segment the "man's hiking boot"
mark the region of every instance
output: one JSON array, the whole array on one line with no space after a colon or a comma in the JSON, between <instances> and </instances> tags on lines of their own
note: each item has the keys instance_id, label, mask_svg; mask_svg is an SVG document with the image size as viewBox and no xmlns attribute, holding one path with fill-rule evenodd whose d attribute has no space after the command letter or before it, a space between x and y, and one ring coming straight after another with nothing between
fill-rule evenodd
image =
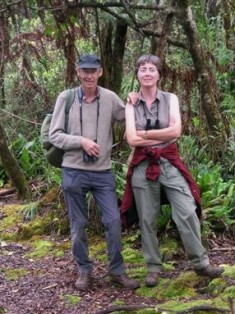
<instances>
[{"instance_id":1,"label":"man's hiking boot","mask_svg":"<svg viewBox=\"0 0 235 314\"><path fill-rule=\"evenodd\" d=\"M221 267L218 267L210 265L207 266L207 267L200 269L195 269L196 274L200 276L206 276L210 278L215 278L220 276L224 271L225 270Z\"/></svg>"},{"instance_id":2,"label":"man's hiking boot","mask_svg":"<svg viewBox=\"0 0 235 314\"><path fill-rule=\"evenodd\" d=\"M125 288L131 289L135 289L139 287L140 286L139 282L134 279L130 278L127 274L124 274L120 275L109 275L110 279L110 281L119 285Z\"/></svg>"},{"instance_id":3,"label":"man's hiking boot","mask_svg":"<svg viewBox=\"0 0 235 314\"><path fill-rule=\"evenodd\" d=\"M159 273L157 272L148 272L148 273L145 280L145 285L148 287L153 287L157 285L158 281L158 277Z\"/></svg>"},{"instance_id":4,"label":"man's hiking boot","mask_svg":"<svg viewBox=\"0 0 235 314\"><path fill-rule=\"evenodd\" d=\"M79 274L77 281L76 279L75 285L76 289L80 290L81 291L85 291L89 288L91 281L91 274L88 272L82 272L80 273Z\"/></svg>"}]
</instances>

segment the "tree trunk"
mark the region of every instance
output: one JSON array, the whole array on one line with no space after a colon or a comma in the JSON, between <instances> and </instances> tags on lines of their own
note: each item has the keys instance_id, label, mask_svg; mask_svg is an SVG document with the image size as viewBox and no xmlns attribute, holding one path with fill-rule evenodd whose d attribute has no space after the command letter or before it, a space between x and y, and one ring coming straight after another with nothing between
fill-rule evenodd
<instances>
[{"instance_id":1,"label":"tree trunk","mask_svg":"<svg viewBox=\"0 0 235 314\"><path fill-rule=\"evenodd\" d=\"M126 24L123 24L123 22L117 21L116 26L115 36L114 40L113 49L111 75L111 90L112 90L118 94L120 93L122 80L123 72L123 61L126 42L127 28L128 28Z\"/></svg>"},{"instance_id":2,"label":"tree trunk","mask_svg":"<svg viewBox=\"0 0 235 314\"><path fill-rule=\"evenodd\" d=\"M122 22L118 21L117 20L116 25L115 33L113 36L113 22L108 21L104 26L100 33L100 40L102 59L103 72L103 76L100 80L101 85L112 90L113 91L118 94L120 93L122 78L122 67L125 48L126 40L127 29L127 25Z\"/></svg>"},{"instance_id":3,"label":"tree trunk","mask_svg":"<svg viewBox=\"0 0 235 314\"><path fill-rule=\"evenodd\" d=\"M235 25L234 18L232 18L232 13L234 9L233 5L227 0L222 0L222 5L223 9L222 10L222 14L224 25L225 35L226 45L228 49L233 50L234 48L234 44L235 36L234 27Z\"/></svg>"},{"instance_id":4,"label":"tree trunk","mask_svg":"<svg viewBox=\"0 0 235 314\"><path fill-rule=\"evenodd\" d=\"M13 155L11 153L7 145L5 132L0 122L0 157L2 165L8 174L15 186L18 191L19 196L23 199L30 199L31 193L25 177ZM0 108L5 107L5 100L4 77L5 64L9 56L9 37L7 29L7 20L3 12L0 15L0 26L1 30L0 35L0 53L2 58L0 68Z\"/></svg>"},{"instance_id":5,"label":"tree trunk","mask_svg":"<svg viewBox=\"0 0 235 314\"><path fill-rule=\"evenodd\" d=\"M0 125L0 156L2 164L12 181L18 192L19 197L25 200L27 200L31 198L31 193L25 177L17 162L7 146L5 133L3 129L1 123Z\"/></svg>"},{"instance_id":6,"label":"tree trunk","mask_svg":"<svg viewBox=\"0 0 235 314\"><path fill-rule=\"evenodd\" d=\"M7 146L6 136L2 126L0 122L0 157L2 164L3 167L6 171L14 184L18 192L19 197L23 199L29 199L31 195L31 193L24 174L20 168L17 162ZM2 65L0 69L0 85L1 95L4 96L4 65ZM0 107L4 106L4 98L2 96L0 103Z\"/></svg>"},{"instance_id":7,"label":"tree trunk","mask_svg":"<svg viewBox=\"0 0 235 314\"><path fill-rule=\"evenodd\" d=\"M161 35L158 42L156 52L156 54L161 60L163 64L165 59L166 54L167 42L167 35L169 34L172 27L173 22L173 18L174 14L172 13L171 13L167 15L164 23L162 28Z\"/></svg>"},{"instance_id":8,"label":"tree trunk","mask_svg":"<svg viewBox=\"0 0 235 314\"><path fill-rule=\"evenodd\" d=\"M99 40L101 55L101 59L103 71L103 75L102 76L99 80L99 84L104 87L110 89L110 82L111 78L110 77L111 73L112 61L112 50L113 30L113 25L111 21L107 21L103 26L101 30L99 24L97 25L99 36ZM99 23L98 20L97 23Z\"/></svg>"},{"instance_id":9,"label":"tree trunk","mask_svg":"<svg viewBox=\"0 0 235 314\"><path fill-rule=\"evenodd\" d=\"M218 92L214 76L209 68L208 59L205 54L201 45L196 26L188 0L177 0L177 17L179 22L182 26L188 39L189 47L189 51L191 55L195 69L200 92L203 110L206 118L209 131L209 138L210 149L212 157L215 162L219 161L224 154L226 140L227 136L226 131L226 127L221 113L217 104L218 98Z\"/></svg>"}]
</instances>

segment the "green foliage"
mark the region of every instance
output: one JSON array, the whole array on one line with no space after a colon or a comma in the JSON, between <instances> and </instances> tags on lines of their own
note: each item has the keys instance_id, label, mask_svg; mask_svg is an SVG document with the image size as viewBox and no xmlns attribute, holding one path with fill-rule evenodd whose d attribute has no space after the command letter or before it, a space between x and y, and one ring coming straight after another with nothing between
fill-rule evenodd
<instances>
[{"instance_id":1,"label":"green foliage","mask_svg":"<svg viewBox=\"0 0 235 314\"><path fill-rule=\"evenodd\" d=\"M38 212L38 206L39 204L35 202L34 203L30 203L25 205L24 204L20 212L23 215L24 221L33 220L36 216Z\"/></svg>"},{"instance_id":2,"label":"green foliage","mask_svg":"<svg viewBox=\"0 0 235 314\"><path fill-rule=\"evenodd\" d=\"M225 179L231 179L235 180L235 157L234 159L235 153L235 119L234 115L235 109L235 96L229 95L225 95L224 98L223 102L221 104L223 111L227 118L230 123L230 136L227 140L226 147L227 148L222 158L221 163L221 168L223 172L223 175ZM234 94L235 92L235 87L234 89Z\"/></svg>"},{"instance_id":3,"label":"green foliage","mask_svg":"<svg viewBox=\"0 0 235 314\"><path fill-rule=\"evenodd\" d=\"M94 47L93 43L82 38L77 42L76 48L77 46L77 50L79 53L79 55L92 53L96 52L96 48Z\"/></svg>"},{"instance_id":4,"label":"green foliage","mask_svg":"<svg viewBox=\"0 0 235 314\"><path fill-rule=\"evenodd\" d=\"M121 89L121 93L120 97L124 100L126 100L128 95L131 91L138 91L139 87L139 84L136 78L135 79L134 67L134 65L132 69L130 69L129 75L126 75L123 79Z\"/></svg>"},{"instance_id":5,"label":"green foliage","mask_svg":"<svg viewBox=\"0 0 235 314\"><path fill-rule=\"evenodd\" d=\"M115 174L116 184L116 191L118 199L122 200L122 197L126 183L127 165L126 163L123 163L117 160L113 160L112 163L112 170L113 170Z\"/></svg>"},{"instance_id":6,"label":"green foliage","mask_svg":"<svg viewBox=\"0 0 235 314\"><path fill-rule=\"evenodd\" d=\"M32 60L32 65L34 70L34 74L37 79L38 83L42 89L46 90L49 96L49 103L45 103L44 106L47 110L53 108L56 98L59 92L66 88L65 86L65 82L58 78L64 73L65 76L65 61L63 56L60 51L56 51L52 50L48 52L52 57L52 60L48 60L45 56L41 56L39 62L36 60ZM41 103L42 99L37 99L39 104ZM40 113L42 110L40 107ZM53 59L53 64L52 62Z\"/></svg>"},{"instance_id":7,"label":"green foliage","mask_svg":"<svg viewBox=\"0 0 235 314\"><path fill-rule=\"evenodd\" d=\"M4 168L2 166L0 162L0 187L3 187L4 185L7 181L7 175Z\"/></svg>"},{"instance_id":8,"label":"green foliage","mask_svg":"<svg viewBox=\"0 0 235 314\"><path fill-rule=\"evenodd\" d=\"M224 180L222 168L220 165L214 165L208 158L205 148L199 148L196 144L196 139L188 136L189 137L182 137L180 143L180 149L184 160L189 161L188 166L193 174L194 177L200 188L201 192L203 212L206 217L207 223L209 223L211 228L219 230L225 228L229 225L234 224L235 210L235 185L234 180Z\"/></svg>"},{"instance_id":9,"label":"green foliage","mask_svg":"<svg viewBox=\"0 0 235 314\"><path fill-rule=\"evenodd\" d=\"M157 228L158 232L162 233L166 231L167 231L168 227L169 228L172 217L172 213L170 205L163 205L161 209L161 211L159 217L157 219Z\"/></svg>"},{"instance_id":10,"label":"green foliage","mask_svg":"<svg viewBox=\"0 0 235 314\"><path fill-rule=\"evenodd\" d=\"M211 162L210 162L206 152L207 146L199 147L198 143L197 142L197 138L193 136L189 135L188 136L184 135L180 138L179 142L179 146L180 152L184 162L192 172L196 171L198 164L204 164L213 163Z\"/></svg>"},{"instance_id":11,"label":"green foliage","mask_svg":"<svg viewBox=\"0 0 235 314\"><path fill-rule=\"evenodd\" d=\"M23 170L26 177L29 180L37 179L38 181L43 180L43 185L46 189L53 184L60 185L61 181L61 170L50 166L46 160L42 150L40 141L38 136L32 139L34 140L28 142L26 138L20 133L17 138L10 144L10 149L17 160L20 166ZM4 168L0 164L0 185L2 186L7 182L8 178Z\"/></svg>"},{"instance_id":12,"label":"green foliage","mask_svg":"<svg viewBox=\"0 0 235 314\"><path fill-rule=\"evenodd\" d=\"M231 95L233 94L227 92L223 94L223 99L220 104L220 106L223 111L223 112L226 116L229 122L231 122L231 134L232 132L234 136L235 122L234 112L235 108L235 95Z\"/></svg>"},{"instance_id":13,"label":"green foliage","mask_svg":"<svg viewBox=\"0 0 235 314\"><path fill-rule=\"evenodd\" d=\"M102 217L101 210L98 205L97 205L93 196L91 192L90 192L86 194L86 199L88 214L90 227L89 230L91 231L95 234L102 234L104 230L102 223Z\"/></svg>"},{"instance_id":14,"label":"green foliage","mask_svg":"<svg viewBox=\"0 0 235 314\"><path fill-rule=\"evenodd\" d=\"M55 185L60 186L61 184L61 170L52 166L50 166L45 160L46 168L45 166L45 171L43 177L44 180L45 178L45 183L47 187L49 187L55 184Z\"/></svg>"},{"instance_id":15,"label":"green foliage","mask_svg":"<svg viewBox=\"0 0 235 314\"><path fill-rule=\"evenodd\" d=\"M21 134L19 134L17 139L11 143L10 149L11 149L19 163L21 167L24 171L27 177L27 178L31 179L41 174L43 169L40 169L40 168L42 164L42 153L39 141L36 138L29 142L28 143L26 138Z\"/></svg>"}]
</instances>

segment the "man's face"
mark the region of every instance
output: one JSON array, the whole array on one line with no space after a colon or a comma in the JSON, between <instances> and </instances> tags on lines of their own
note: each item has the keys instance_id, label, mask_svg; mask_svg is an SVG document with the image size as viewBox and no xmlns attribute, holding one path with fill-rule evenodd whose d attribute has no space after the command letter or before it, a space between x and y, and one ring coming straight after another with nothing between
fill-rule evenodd
<instances>
[{"instance_id":1,"label":"man's face","mask_svg":"<svg viewBox=\"0 0 235 314\"><path fill-rule=\"evenodd\" d=\"M101 76L103 72L102 73L102 68L78 68L77 71L78 76L83 87L88 88L95 88L97 85L98 80Z\"/></svg>"},{"instance_id":2,"label":"man's face","mask_svg":"<svg viewBox=\"0 0 235 314\"><path fill-rule=\"evenodd\" d=\"M138 68L137 76L141 86L145 87L149 87L156 86L157 83L159 79L159 73L156 66L154 64L150 63L146 63L142 65Z\"/></svg>"}]
</instances>

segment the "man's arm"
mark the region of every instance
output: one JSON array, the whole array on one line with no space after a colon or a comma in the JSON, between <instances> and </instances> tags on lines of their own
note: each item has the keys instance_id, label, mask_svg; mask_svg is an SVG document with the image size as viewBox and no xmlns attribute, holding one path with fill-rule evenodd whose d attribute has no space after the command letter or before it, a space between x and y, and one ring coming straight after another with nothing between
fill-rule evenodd
<instances>
[{"instance_id":1,"label":"man's arm","mask_svg":"<svg viewBox=\"0 0 235 314\"><path fill-rule=\"evenodd\" d=\"M51 121L49 133L49 139L51 143L55 146L64 150L67 150L81 148L81 141L82 137L65 133L65 128L64 130L65 122L65 108L66 100L68 96L68 91L64 91L62 92L61 92L57 99L53 113L52 121Z\"/></svg>"}]
</instances>

